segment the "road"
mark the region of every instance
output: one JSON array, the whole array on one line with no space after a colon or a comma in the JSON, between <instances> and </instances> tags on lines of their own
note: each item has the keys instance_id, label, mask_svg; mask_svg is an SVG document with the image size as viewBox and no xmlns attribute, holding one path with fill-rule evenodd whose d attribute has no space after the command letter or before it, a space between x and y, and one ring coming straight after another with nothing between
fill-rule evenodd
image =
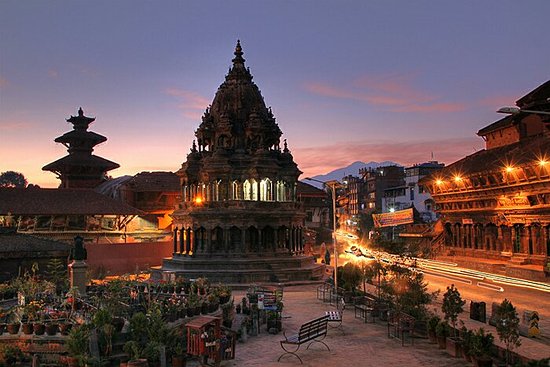
<instances>
[{"instance_id":1,"label":"road","mask_svg":"<svg viewBox=\"0 0 550 367\"><path fill-rule=\"evenodd\" d=\"M501 303L506 297L515 306L521 319L524 310L536 310L539 314L539 324L543 342L550 344L550 284L523 280L459 267L454 264L422 259L411 258L404 261L399 258L383 252L379 252L361 248L357 245L355 238L342 234L337 237L338 241L339 256L338 263L340 267L349 261L357 261L357 257L373 260L377 258L387 263L399 262L408 267L424 273L425 279L431 292L439 290L440 294L437 302L440 303L447 286L454 284L458 289L463 299L467 301L465 312L469 312L469 301L485 302L488 317L491 313L492 302Z\"/></svg>"}]
</instances>

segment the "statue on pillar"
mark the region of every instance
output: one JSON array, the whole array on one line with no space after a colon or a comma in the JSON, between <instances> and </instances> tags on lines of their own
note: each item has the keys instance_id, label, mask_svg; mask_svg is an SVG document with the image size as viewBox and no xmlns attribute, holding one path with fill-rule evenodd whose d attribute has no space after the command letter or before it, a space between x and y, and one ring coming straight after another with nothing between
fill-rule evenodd
<instances>
[{"instance_id":1,"label":"statue on pillar","mask_svg":"<svg viewBox=\"0 0 550 367\"><path fill-rule=\"evenodd\" d=\"M74 237L74 246L71 250L70 257L71 260L78 261L82 261L87 259L87 251L84 247L84 241L83 237L79 236Z\"/></svg>"}]
</instances>

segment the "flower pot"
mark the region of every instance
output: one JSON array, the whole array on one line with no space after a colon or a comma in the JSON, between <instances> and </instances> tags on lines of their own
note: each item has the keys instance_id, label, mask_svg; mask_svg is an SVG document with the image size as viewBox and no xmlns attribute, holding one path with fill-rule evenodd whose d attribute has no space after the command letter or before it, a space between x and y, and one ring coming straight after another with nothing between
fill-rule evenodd
<instances>
[{"instance_id":1,"label":"flower pot","mask_svg":"<svg viewBox=\"0 0 550 367\"><path fill-rule=\"evenodd\" d=\"M448 337L447 339L446 337L446 349L447 353L454 357L461 357L462 355L462 343L461 339Z\"/></svg>"},{"instance_id":2,"label":"flower pot","mask_svg":"<svg viewBox=\"0 0 550 367\"><path fill-rule=\"evenodd\" d=\"M446 349L446 337L444 336L437 336L437 342L440 350L441 349Z\"/></svg>"},{"instance_id":3,"label":"flower pot","mask_svg":"<svg viewBox=\"0 0 550 367\"><path fill-rule=\"evenodd\" d=\"M472 357L473 361L475 367L492 367L493 363L491 358L489 357L481 356L483 357L474 357L476 356Z\"/></svg>"},{"instance_id":4,"label":"flower pot","mask_svg":"<svg viewBox=\"0 0 550 367\"><path fill-rule=\"evenodd\" d=\"M35 335L43 335L45 331L45 324L41 323L34 323L33 326L33 330Z\"/></svg>"},{"instance_id":5,"label":"flower pot","mask_svg":"<svg viewBox=\"0 0 550 367\"><path fill-rule=\"evenodd\" d=\"M185 367L186 365L186 357L180 356L175 356L173 357L172 358L172 367Z\"/></svg>"},{"instance_id":6,"label":"flower pot","mask_svg":"<svg viewBox=\"0 0 550 367\"><path fill-rule=\"evenodd\" d=\"M0 335L3 334L6 329L6 324L2 323L1 325L0 323Z\"/></svg>"},{"instance_id":7,"label":"flower pot","mask_svg":"<svg viewBox=\"0 0 550 367\"><path fill-rule=\"evenodd\" d=\"M33 329L33 324L29 323L24 323L21 325L21 329L23 333L23 334L30 335L32 334L34 330Z\"/></svg>"},{"instance_id":8,"label":"flower pot","mask_svg":"<svg viewBox=\"0 0 550 367\"><path fill-rule=\"evenodd\" d=\"M11 323L13 324L8 324L7 323L6 328L8 332L8 333L14 335L19 333L20 325L19 323Z\"/></svg>"},{"instance_id":9,"label":"flower pot","mask_svg":"<svg viewBox=\"0 0 550 367\"><path fill-rule=\"evenodd\" d=\"M129 360L127 363L127 367L148 367L148 364L147 359L137 359L135 360Z\"/></svg>"},{"instance_id":10,"label":"flower pot","mask_svg":"<svg viewBox=\"0 0 550 367\"><path fill-rule=\"evenodd\" d=\"M45 328L46 334L51 336L56 335L59 328L59 325L55 323L49 323L51 324L47 324Z\"/></svg>"}]
</instances>

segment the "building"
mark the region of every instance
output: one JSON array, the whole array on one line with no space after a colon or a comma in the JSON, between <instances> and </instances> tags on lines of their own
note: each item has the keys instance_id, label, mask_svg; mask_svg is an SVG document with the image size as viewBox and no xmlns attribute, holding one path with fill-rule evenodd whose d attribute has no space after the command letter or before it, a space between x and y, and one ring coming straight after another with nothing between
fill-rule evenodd
<instances>
[{"instance_id":1,"label":"building","mask_svg":"<svg viewBox=\"0 0 550 367\"><path fill-rule=\"evenodd\" d=\"M391 187L384 190L384 195L382 199L382 211L386 212L402 210L408 208L414 207L419 214L420 220L427 223L436 221L438 216L435 210L434 201L429 192L419 181L424 177L438 171L445 166L444 164L432 161L404 168L405 176L405 180L404 184L396 187Z\"/></svg>"},{"instance_id":2,"label":"building","mask_svg":"<svg viewBox=\"0 0 550 367\"><path fill-rule=\"evenodd\" d=\"M180 170L175 173L180 177L181 191L181 200L173 214L174 224L174 253L172 257L164 260L162 268L155 272L157 276L181 275L187 278L205 276L214 281L237 282L303 280L322 275L320 269L313 261L313 257L304 255L305 214L297 198L296 187L300 173L285 140L281 148L281 131L270 108L266 107L264 100L249 70L245 65L241 44L237 42L232 66L218 90L210 107L206 108L202 121L195 133L196 139Z\"/></svg>"},{"instance_id":3,"label":"building","mask_svg":"<svg viewBox=\"0 0 550 367\"><path fill-rule=\"evenodd\" d=\"M78 109L78 116L72 116L66 121L73 124L73 130L55 139L55 142L63 144L68 150L68 155L43 167L42 170L54 172L61 181L60 188L93 188L107 180L106 172L118 168L118 164L92 154L94 146L107 141L106 137L87 130L90 124L95 121L95 118L85 117L82 108Z\"/></svg>"},{"instance_id":4,"label":"building","mask_svg":"<svg viewBox=\"0 0 550 367\"><path fill-rule=\"evenodd\" d=\"M384 192L387 188L400 186L404 184L404 172L403 167L395 165L390 166L385 166L374 168L368 168L360 169L359 173L365 183L364 192L363 190L365 208L364 209L364 213L369 215L373 213L382 213L383 209L382 204L382 199L384 196Z\"/></svg>"},{"instance_id":5,"label":"building","mask_svg":"<svg viewBox=\"0 0 550 367\"><path fill-rule=\"evenodd\" d=\"M540 277L543 273L543 267L547 267L550 250L550 115L541 113L550 112L550 80L516 101L519 113L507 116L479 130L477 134L486 141L485 148L444 168L436 174L425 178L422 183L429 189L444 223L445 237L445 248L448 254L457 258L463 258L474 266L492 266L492 270L518 276Z\"/></svg>"}]
</instances>

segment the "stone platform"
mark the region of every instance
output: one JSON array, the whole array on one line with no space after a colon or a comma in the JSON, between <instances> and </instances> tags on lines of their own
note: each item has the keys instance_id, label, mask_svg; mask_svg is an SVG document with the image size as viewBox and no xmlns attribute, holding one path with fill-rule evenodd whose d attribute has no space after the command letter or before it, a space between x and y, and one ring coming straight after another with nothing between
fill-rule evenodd
<instances>
[{"instance_id":1,"label":"stone platform","mask_svg":"<svg viewBox=\"0 0 550 367\"><path fill-rule=\"evenodd\" d=\"M322 279L324 274L323 265L315 263L314 258L310 256L281 256L236 258L217 256L208 257L198 256L194 257L177 255L171 258L164 258L162 266L152 268L152 279L157 280L163 279L167 280L173 277L182 276L187 279L195 279L199 277L206 277L212 282L220 282L228 284L247 283L281 283Z\"/></svg>"}]
</instances>

